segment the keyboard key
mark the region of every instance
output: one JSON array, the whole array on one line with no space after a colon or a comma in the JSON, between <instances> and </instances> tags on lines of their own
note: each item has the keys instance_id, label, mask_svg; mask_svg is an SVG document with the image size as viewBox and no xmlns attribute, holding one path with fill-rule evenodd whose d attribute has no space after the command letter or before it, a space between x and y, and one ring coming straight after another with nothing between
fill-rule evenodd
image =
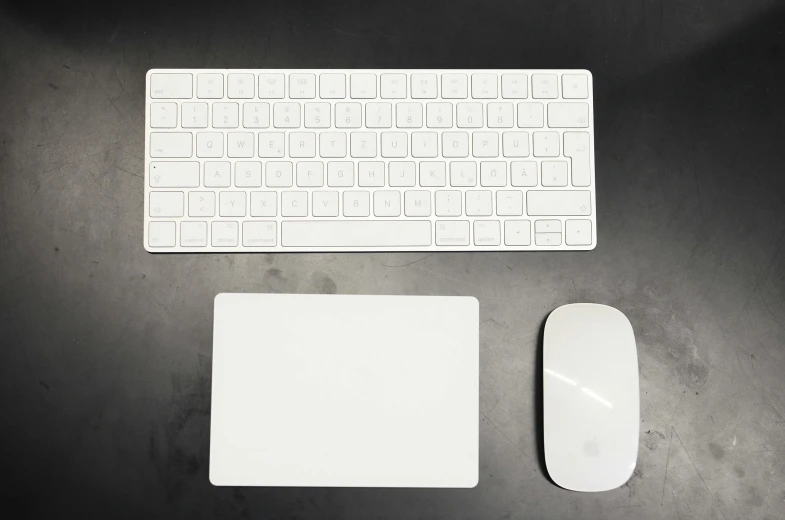
<instances>
[{"instance_id":1,"label":"keyboard key","mask_svg":"<svg viewBox=\"0 0 785 520\"><path fill-rule=\"evenodd\" d=\"M219 216L224 217L244 217L246 214L246 192L242 191L234 191L230 192L226 191L221 191L219 198Z\"/></svg>"},{"instance_id":2,"label":"keyboard key","mask_svg":"<svg viewBox=\"0 0 785 520\"><path fill-rule=\"evenodd\" d=\"M351 217L366 217L370 216L370 194L366 191L345 191L344 193L343 200L344 216Z\"/></svg>"},{"instance_id":3,"label":"keyboard key","mask_svg":"<svg viewBox=\"0 0 785 520\"><path fill-rule=\"evenodd\" d=\"M265 182L266 186L271 188L280 187L292 187L293 183L293 167L291 162L276 162L268 161L265 166Z\"/></svg>"},{"instance_id":4,"label":"keyboard key","mask_svg":"<svg viewBox=\"0 0 785 520\"><path fill-rule=\"evenodd\" d=\"M181 126L184 128L206 128L208 125L208 103L181 103Z\"/></svg>"},{"instance_id":5,"label":"keyboard key","mask_svg":"<svg viewBox=\"0 0 785 520\"><path fill-rule=\"evenodd\" d=\"M483 117L483 105L480 103L457 103L457 115L456 119L458 128L481 128L484 126Z\"/></svg>"},{"instance_id":6,"label":"keyboard key","mask_svg":"<svg viewBox=\"0 0 785 520\"><path fill-rule=\"evenodd\" d=\"M534 157L558 157L560 153L559 132L533 132L533 141Z\"/></svg>"},{"instance_id":7,"label":"keyboard key","mask_svg":"<svg viewBox=\"0 0 785 520\"><path fill-rule=\"evenodd\" d=\"M578 187L588 187L591 183L590 144L590 137L588 132L564 132L563 136L564 140L564 155L572 159L572 185Z\"/></svg>"},{"instance_id":8,"label":"keyboard key","mask_svg":"<svg viewBox=\"0 0 785 520\"><path fill-rule=\"evenodd\" d=\"M189 192L188 213L190 217L215 217L216 201L215 192L209 191L199 192L194 191Z\"/></svg>"},{"instance_id":9,"label":"keyboard key","mask_svg":"<svg viewBox=\"0 0 785 520\"><path fill-rule=\"evenodd\" d=\"M233 74L228 74L227 81L227 97L231 99L251 99L255 97L255 92L254 75L247 73L237 73Z\"/></svg>"},{"instance_id":10,"label":"keyboard key","mask_svg":"<svg viewBox=\"0 0 785 520\"><path fill-rule=\"evenodd\" d=\"M568 169L566 161L542 161L541 165L542 181L542 185L546 187L566 187L568 183Z\"/></svg>"},{"instance_id":11,"label":"keyboard key","mask_svg":"<svg viewBox=\"0 0 785 520\"><path fill-rule=\"evenodd\" d=\"M379 190L374 192L373 196L374 202L374 215L378 217L396 217L401 215L401 195L400 191L383 191Z\"/></svg>"},{"instance_id":12,"label":"keyboard key","mask_svg":"<svg viewBox=\"0 0 785 520\"><path fill-rule=\"evenodd\" d=\"M354 73L350 75L350 96L354 99L372 99L376 97L376 75L372 73Z\"/></svg>"},{"instance_id":13,"label":"keyboard key","mask_svg":"<svg viewBox=\"0 0 785 520\"><path fill-rule=\"evenodd\" d=\"M561 233L539 233L535 232L535 244L538 246L556 246L561 245L562 237Z\"/></svg>"},{"instance_id":14,"label":"keyboard key","mask_svg":"<svg viewBox=\"0 0 785 520\"><path fill-rule=\"evenodd\" d=\"M224 81L223 74L217 73L205 73L197 75L197 97L203 99L219 99L223 98Z\"/></svg>"},{"instance_id":15,"label":"keyboard key","mask_svg":"<svg viewBox=\"0 0 785 520\"><path fill-rule=\"evenodd\" d=\"M285 134L282 132L259 132L259 157L266 158L280 158L284 157L285 139Z\"/></svg>"},{"instance_id":16,"label":"keyboard key","mask_svg":"<svg viewBox=\"0 0 785 520\"><path fill-rule=\"evenodd\" d=\"M277 223L274 221L245 221L243 224L243 246L250 247L275 247L277 242Z\"/></svg>"},{"instance_id":17,"label":"keyboard key","mask_svg":"<svg viewBox=\"0 0 785 520\"><path fill-rule=\"evenodd\" d=\"M277 215L277 192L269 191L253 191L250 195L250 215L253 217L273 217Z\"/></svg>"},{"instance_id":18,"label":"keyboard key","mask_svg":"<svg viewBox=\"0 0 785 520\"><path fill-rule=\"evenodd\" d=\"M213 221L211 228L211 245L214 247L234 247L238 246L238 241L239 227L236 221Z\"/></svg>"},{"instance_id":19,"label":"keyboard key","mask_svg":"<svg viewBox=\"0 0 785 520\"><path fill-rule=\"evenodd\" d=\"M351 144L350 149L350 153L353 158L373 158L377 156L377 134L374 132L351 132L350 139Z\"/></svg>"},{"instance_id":20,"label":"keyboard key","mask_svg":"<svg viewBox=\"0 0 785 520\"><path fill-rule=\"evenodd\" d=\"M362 105L359 103L335 103L335 124L336 128L360 128L362 124Z\"/></svg>"},{"instance_id":21,"label":"keyboard key","mask_svg":"<svg viewBox=\"0 0 785 520\"><path fill-rule=\"evenodd\" d=\"M304 127L309 128L330 128L331 124L330 117L331 111L331 107L330 103L305 103Z\"/></svg>"},{"instance_id":22,"label":"keyboard key","mask_svg":"<svg viewBox=\"0 0 785 520\"><path fill-rule=\"evenodd\" d=\"M400 102L396 104L396 126L399 128L421 128L423 125L423 108L421 103L408 103Z\"/></svg>"},{"instance_id":23,"label":"keyboard key","mask_svg":"<svg viewBox=\"0 0 785 520\"><path fill-rule=\"evenodd\" d=\"M239 105L236 103L226 103L222 102L213 104L213 128L237 128L239 125Z\"/></svg>"},{"instance_id":24,"label":"keyboard key","mask_svg":"<svg viewBox=\"0 0 785 520\"><path fill-rule=\"evenodd\" d=\"M477 185L477 164L473 161L452 161L450 164L450 182L451 186L460 187L471 187Z\"/></svg>"},{"instance_id":25,"label":"keyboard key","mask_svg":"<svg viewBox=\"0 0 785 520\"><path fill-rule=\"evenodd\" d=\"M279 102L273 104L273 126L277 128L300 128L300 103L292 102Z\"/></svg>"},{"instance_id":26,"label":"keyboard key","mask_svg":"<svg viewBox=\"0 0 785 520\"><path fill-rule=\"evenodd\" d=\"M536 99L556 99L558 96L558 76L555 74L532 74L532 97Z\"/></svg>"},{"instance_id":27,"label":"keyboard key","mask_svg":"<svg viewBox=\"0 0 785 520\"><path fill-rule=\"evenodd\" d=\"M527 193L527 214L533 216L558 216L562 215L577 216L587 216L591 215L591 192L587 191L552 191L529 190Z\"/></svg>"},{"instance_id":28,"label":"keyboard key","mask_svg":"<svg viewBox=\"0 0 785 520\"><path fill-rule=\"evenodd\" d=\"M254 148L255 134L250 132L231 132L227 134L227 139L228 157L235 158L249 158L254 157Z\"/></svg>"},{"instance_id":29,"label":"keyboard key","mask_svg":"<svg viewBox=\"0 0 785 520\"><path fill-rule=\"evenodd\" d=\"M386 221L382 220L360 221L311 221L283 221L281 227L281 244L286 247L368 247L372 248L401 247L426 247L431 245L431 223L426 220L400 220Z\"/></svg>"},{"instance_id":30,"label":"keyboard key","mask_svg":"<svg viewBox=\"0 0 785 520\"><path fill-rule=\"evenodd\" d=\"M328 177L327 184L331 187L350 187L354 186L354 162L328 162Z\"/></svg>"},{"instance_id":31,"label":"keyboard key","mask_svg":"<svg viewBox=\"0 0 785 520\"><path fill-rule=\"evenodd\" d=\"M477 99L493 99L498 97L498 79L496 74L488 73L476 73L472 75L472 98Z\"/></svg>"},{"instance_id":32,"label":"keyboard key","mask_svg":"<svg viewBox=\"0 0 785 520\"><path fill-rule=\"evenodd\" d=\"M347 155L347 138L345 132L323 132L319 134L319 156L327 158L345 158Z\"/></svg>"},{"instance_id":33,"label":"keyboard key","mask_svg":"<svg viewBox=\"0 0 785 520\"><path fill-rule=\"evenodd\" d=\"M453 107L452 103L431 102L426 104L426 124L428 128L451 128L453 125Z\"/></svg>"},{"instance_id":34,"label":"keyboard key","mask_svg":"<svg viewBox=\"0 0 785 520\"><path fill-rule=\"evenodd\" d=\"M149 201L149 215L152 217L182 217L184 214L184 196L183 192L167 191L165 192L150 192Z\"/></svg>"},{"instance_id":35,"label":"keyboard key","mask_svg":"<svg viewBox=\"0 0 785 520\"><path fill-rule=\"evenodd\" d=\"M381 137L381 156L387 158L400 158L407 157L408 153L408 134L403 132L382 132Z\"/></svg>"},{"instance_id":36,"label":"keyboard key","mask_svg":"<svg viewBox=\"0 0 785 520\"><path fill-rule=\"evenodd\" d=\"M521 73L506 73L502 75L502 98L507 99L525 99L528 95L528 78L527 74Z\"/></svg>"},{"instance_id":37,"label":"keyboard key","mask_svg":"<svg viewBox=\"0 0 785 520\"><path fill-rule=\"evenodd\" d=\"M389 103L372 103L370 102L366 104L366 127L371 128L392 128L392 105Z\"/></svg>"},{"instance_id":38,"label":"keyboard key","mask_svg":"<svg viewBox=\"0 0 785 520\"><path fill-rule=\"evenodd\" d=\"M337 217L339 214L339 193L336 191L314 191L312 197L312 215L316 217Z\"/></svg>"},{"instance_id":39,"label":"keyboard key","mask_svg":"<svg viewBox=\"0 0 785 520\"><path fill-rule=\"evenodd\" d=\"M151 103L150 108L150 128L175 128L177 125L177 103Z\"/></svg>"},{"instance_id":40,"label":"keyboard key","mask_svg":"<svg viewBox=\"0 0 785 520\"><path fill-rule=\"evenodd\" d=\"M285 96L285 78L284 74L278 73L261 73L259 76L259 97L263 99L283 99Z\"/></svg>"},{"instance_id":41,"label":"keyboard key","mask_svg":"<svg viewBox=\"0 0 785 520\"><path fill-rule=\"evenodd\" d=\"M407 217L429 217L431 214L431 194L429 191L421 190L407 190L404 195L404 212Z\"/></svg>"},{"instance_id":42,"label":"keyboard key","mask_svg":"<svg viewBox=\"0 0 785 520\"><path fill-rule=\"evenodd\" d=\"M411 187L415 186L416 177L415 170L415 162L409 162L391 161L388 166L389 172L389 185L392 187Z\"/></svg>"},{"instance_id":43,"label":"keyboard key","mask_svg":"<svg viewBox=\"0 0 785 520\"><path fill-rule=\"evenodd\" d=\"M156 99L172 99L191 98L193 94L193 78L192 74L186 73L154 73L150 75L150 97Z\"/></svg>"},{"instance_id":44,"label":"keyboard key","mask_svg":"<svg viewBox=\"0 0 785 520\"><path fill-rule=\"evenodd\" d=\"M438 133L434 132L414 132L411 134L412 146L412 157L419 158L434 158L438 156Z\"/></svg>"},{"instance_id":45,"label":"keyboard key","mask_svg":"<svg viewBox=\"0 0 785 520\"><path fill-rule=\"evenodd\" d=\"M281 215L285 217L305 217L308 213L308 193L304 191L284 191L281 195L282 199L281 204L282 208Z\"/></svg>"},{"instance_id":46,"label":"keyboard key","mask_svg":"<svg viewBox=\"0 0 785 520\"><path fill-rule=\"evenodd\" d=\"M584 74L562 74L562 97L565 99L588 99L588 77Z\"/></svg>"},{"instance_id":47,"label":"keyboard key","mask_svg":"<svg viewBox=\"0 0 785 520\"><path fill-rule=\"evenodd\" d=\"M253 188L262 186L262 166L261 162L244 162L240 161L235 163L235 186L242 188Z\"/></svg>"},{"instance_id":48,"label":"keyboard key","mask_svg":"<svg viewBox=\"0 0 785 520\"><path fill-rule=\"evenodd\" d=\"M569 246L589 246L592 242L592 224L590 220L567 220L565 224L565 243Z\"/></svg>"},{"instance_id":49,"label":"keyboard key","mask_svg":"<svg viewBox=\"0 0 785 520\"><path fill-rule=\"evenodd\" d=\"M500 222L496 220L478 220L474 222L474 244L480 246L497 246L501 244L501 239Z\"/></svg>"},{"instance_id":50,"label":"keyboard key","mask_svg":"<svg viewBox=\"0 0 785 520\"><path fill-rule=\"evenodd\" d=\"M511 185L517 187L533 187L538 185L538 169L537 162L533 161L514 161L510 163L510 175Z\"/></svg>"},{"instance_id":51,"label":"keyboard key","mask_svg":"<svg viewBox=\"0 0 785 520\"><path fill-rule=\"evenodd\" d=\"M297 187L324 187L324 163L317 161L301 161L297 163Z\"/></svg>"},{"instance_id":52,"label":"keyboard key","mask_svg":"<svg viewBox=\"0 0 785 520\"><path fill-rule=\"evenodd\" d=\"M480 169L480 185L487 187L503 187L507 186L506 166L506 162L496 161L482 161Z\"/></svg>"},{"instance_id":53,"label":"keyboard key","mask_svg":"<svg viewBox=\"0 0 785 520\"><path fill-rule=\"evenodd\" d=\"M231 176L229 162L213 162L209 161L204 163L204 183L205 187L212 187L216 188L229 187Z\"/></svg>"},{"instance_id":54,"label":"keyboard key","mask_svg":"<svg viewBox=\"0 0 785 520\"><path fill-rule=\"evenodd\" d=\"M323 99L344 99L346 96L346 79L345 74L339 73L323 73L319 75L319 87L320 97Z\"/></svg>"},{"instance_id":55,"label":"keyboard key","mask_svg":"<svg viewBox=\"0 0 785 520\"><path fill-rule=\"evenodd\" d=\"M468 77L466 74L456 73L445 73L441 75L442 81L442 97L445 99L466 99L468 96Z\"/></svg>"},{"instance_id":56,"label":"keyboard key","mask_svg":"<svg viewBox=\"0 0 785 520\"><path fill-rule=\"evenodd\" d=\"M152 132L150 135L150 157L155 158L190 158L193 154L193 135L189 133L163 132Z\"/></svg>"},{"instance_id":57,"label":"keyboard key","mask_svg":"<svg viewBox=\"0 0 785 520\"><path fill-rule=\"evenodd\" d=\"M201 132L196 134L197 150L197 157L204 158L221 158L224 154L224 134L216 132Z\"/></svg>"},{"instance_id":58,"label":"keyboard key","mask_svg":"<svg viewBox=\"0 0 785 520\"><path fill-rule=\"evenodd\" d=\"M148 230L148 244L150 248L167 247L174 247L176 244L175 234L176 236L176 223L168 221L155 221L149 223Z\"/></svg>"},{"instance_id":59,"label":"keyboard key","mask_svg":"<svg viewBox=\"0 0 785 520\"><path fill-rule=\"evenodd\" d=\"M589 107L587 103L560 103L554 102L548 104L548 126L552 128L588 128L589 124Z\"/></svg>"},{"instance_id":60,"label":"keyboard key","mask_svg":"<svg viewBox=\"0 0 785 520\"><path fill-rule=\"evenodd\" d=\"M527 246L531 245L531 223L527 220L505 220L505 244L509 246Z\"/></svg>"},{"instance_id":61,"label":"keyboard key","mask_svg":"<svg viewBox=\"0 0 785 520\"><path fill-rule=\"evenodd\" d=\"M385 184L385 162L368 162L364 161L359 163L358 168L359 172L358 177L360 187L383 187Z\"/></svg>"},{"instance_id":62,"label":"keyboard key","mask_svg":"<svg viewBox=\"0 0 785 520\"><path fill-rule=\"evenodd\" d=\"M535 233L542 233L546 232L561 233L562 229L560 220L550 219L544 219L535 221Z\"/></svg>"},{"instance_id":63,"label":"keyboard key","mask_svg":"<svg viewBox=\"0 0 785 520\"><path fill-rule=\"evenodd\" d=\"M496 132L474 132L472 135L472 153L474 157L481 157L494 158L499 156L499 134Z\"/></svg>"},{"instance_id":64,"label":"keyboard key","mask_svg":"<svg viewBox=\"0 0 785 520\"><path fill-rule=\"evenodd\" d=\"M522 192L517 190L505 191L496 191L497 201L497 215L502 216L519 216L523 215L523 196Z\"/></svg>"},{"instance_id":65,"label":"keyboard key","mask_svg":"<svg viewBox=\"0 0 785 520\"><path fill-rule=\"evenodd\" d=\"M435 192L435 212L437 216L442 217L461 216L462 212L462 194L460 191L448 190L440 190Z\"/></svg>"},{"instance_id":66,"label":"keyboard key","mask_svg":"<svg viewBox=\"0 0 785 520\"><path fill-rule=\"evenodd\" d=\"M270 124L270 107L268 103L247 102L243 104L243 126L247 128L269 128Z\"/></svg>"},{"instance_id":67,"label":"keyboard key","mask_svg":"<svg viewBox=\"0 0 785 520\"><path fill-rule=\"evenodd\" d=\"M315 74L303 73L295 73L290 75L289 80L289 97L292 99L312 99L316 97L316 78Z\"/></svg>"},{"instance_id":68,"label":"keyboard key","mask_svg":"<svg viewBox=\"0 0 785 520\"><path fill-rule=\"evenodd\" d=\"M514 107L512 103L488 103L487 108L487 112L488 128L513 128L514 111Z\"/></svg>"},{"instance_id":69,"label":"keyboard key","mask_svg":"<svg viewBox=\"0 0 785 520\"><path fill-rule=\"evenodd\" d=\"M314 158L316 155L316 134L312 132L291 132L289 135L289 155L293 158Z\"/></svg>"},{"instance_id":70,"label":"keyboard key","mask_svg":"<svg viewBox=\"0 0 785 520\"><path fill-rule=\"evenodd\" d=\"M386 74L381 74L381 97L384 99L405 99L407 96L407 81L406 74L390 73Z\"/></svg>"},{"instance_id":71,"label":"keyboard key","mask_svg":"<svg viewBox=\"0 0 785 520\"><path fill-rule=\"evenodd\" d=\"M180 243L181 247L207 247L207 223L203 221L187 221L180 224Z\"/></svg>"},{"instance_id":72,"label":"keyboard key","mask_svg":"<svg viewBox=\"0 0 785 520\"><path fill-rule=\"evenodd\" d=\"M502 152L505 157L525 157L529 156L529 140L527 132L504 132L502 136Z\"/></svg>"},{"instance_id":73,"label":"keyboard key","mask_svg":"<svg viewBox=\"0 0 785 520\"><path fill-rule=\"evenodd\" d=\"M183 162L161 161L155 161L150 163L149 186L153 188L190 188L199 187L200 183L200 166L198 162Z\"/></svg>"},{"instance_id":74,"label":"keyboard key","mask_svg":"<svg viewBox=\"0 0 785 520\"><path fill-rule=\"evenodd\" d=\"M469 245L469 221L436 221L436 245L441 246L462 246Z\"/></svg>"},{"instance_id":75,"label":"keyboard key","mask_svg":"<svg viewBox=\"0 0 785 520\"><path fill-rule=\"evenodd\" d=\"M431 162L423 161L419 163L420 182L420 186L425 187L442 187L446 186L446 166L444 162Z\"/></svg>"},{"instance_id":76,"label":"keyboard key","mask_svg":"<svg viewBox=\"0 0 785 520\"><path fill-rule=\"evenodd\" d=\"M544 108L542 103L518 103L518 128L540 128L544 127Z\"/></svg>"},{"instance_id":77,"label":"keyboard key","mask_svg":"<svg viewBox=\"0 0 785 520\"><path fill-rule=\"evenodd\" d=\"M490 216L493 214L492 201L492 192L484 190L480 191L471 190L466 192L466 216Z\"/></svg>"},{"instance_id":78,"label":"keyboard key","mask_svg":"<svg viewBox=\"0 0 785 520\"><path fill-rule=\"evenodd\" d=\"M436 74L428 73L413 73L411 76L411 99L435 99L438 95L438 79Z\"/></svg>"},{"instance_id":79,"label":"keyboard key","mask_svg":"<svg viewBox=\"0 0 785 520\"><path fill-rule=\"evenodd\" d=\"M442 132L442 155L447 158L466 158L469 154L469 135L465 132Z\"/></svg>"}]
</instances>

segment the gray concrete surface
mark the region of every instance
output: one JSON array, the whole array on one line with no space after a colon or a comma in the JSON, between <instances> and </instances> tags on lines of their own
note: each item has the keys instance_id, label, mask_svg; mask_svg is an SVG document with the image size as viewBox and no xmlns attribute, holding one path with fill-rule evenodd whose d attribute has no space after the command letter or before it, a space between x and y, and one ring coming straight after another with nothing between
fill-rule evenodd
<instances>
[{"instance_id":1,"label":"gray concrete surface","mask_svg":"<svg viewBox=\"0 0 785 520\"><path fill-rule=\"evenodd\" d=\"M598 518L617 519L785 519L785 129L784 11L781 3L688 1L371 3L260 2L164 4L145 1L115 5L90 1L47 8L18 1L0 10L0 384L4 508L18 511L16 518L80 518L449 519ZM595 75L599 247L588 253L475 254L150 255L142 247L144 75L149 67L586 67ZM220 291L473 295L481 301L480 485L471 490L287 489L213 488L208 481L212 298ZM555 487L543 472L539 442L539 335L544 318L556 306L581 300L615 305L629 316L637 334L641 377L642 415L638 468L627 486L603 494L578 494Z\"/></svg>"}]
</instances>

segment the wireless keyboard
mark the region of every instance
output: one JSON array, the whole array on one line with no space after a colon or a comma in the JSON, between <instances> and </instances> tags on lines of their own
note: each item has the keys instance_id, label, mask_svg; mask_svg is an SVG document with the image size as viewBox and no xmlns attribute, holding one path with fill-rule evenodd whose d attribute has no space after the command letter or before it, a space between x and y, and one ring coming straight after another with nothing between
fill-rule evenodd
<instances>
[{"instance_id":1,"label":"wireless keyboard","mask_svg":"<svg viewBox=\"0 0 785 520\"><path fill-rule=\"evenodd\" d=\"M149 252L461 251L588 250L596 246L596 224L592 76L587 70L261 70L153 69L146 76L144 243Z\"/></svg>"}]
</instances>

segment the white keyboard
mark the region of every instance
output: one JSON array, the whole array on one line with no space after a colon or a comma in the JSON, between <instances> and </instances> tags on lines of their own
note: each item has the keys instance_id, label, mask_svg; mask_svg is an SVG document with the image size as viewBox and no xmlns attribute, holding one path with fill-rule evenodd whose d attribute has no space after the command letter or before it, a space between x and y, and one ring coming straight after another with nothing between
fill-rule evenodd
<instances>
[{"instance_id":1,"label":"white keyboard","mask_svg":"<svg viewBox=\"0 0 785 520\"><path fill-rule=\"evenodd\" d=\"M596 223L592 76L587 70L259 70L155 69L147 73L145 148L144 248L153 252L457 251L588 250L596 246Z\"/></svg>"}]
</instances>

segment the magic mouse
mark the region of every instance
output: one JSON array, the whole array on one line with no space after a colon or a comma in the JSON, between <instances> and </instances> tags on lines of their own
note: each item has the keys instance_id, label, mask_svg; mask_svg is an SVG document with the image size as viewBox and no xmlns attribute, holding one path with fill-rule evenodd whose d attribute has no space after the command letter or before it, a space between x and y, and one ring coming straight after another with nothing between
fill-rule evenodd
<instances>
[{"instance_id":1,"label":"magic mouse","mask_svg":"<svg viewBox=\"0 0 785 520\"><path fill-rule=\"evenodd\" d=\"M639 437L639 377L635 339L631 323L621 311L605 305L579 303L559 307L550 314L545 324L543 352L543 405L545 462L548 472L555 483L566 489L588 492L604 491L620 487L630 478L636 465Z\"/></svg>"}]
</instances>

